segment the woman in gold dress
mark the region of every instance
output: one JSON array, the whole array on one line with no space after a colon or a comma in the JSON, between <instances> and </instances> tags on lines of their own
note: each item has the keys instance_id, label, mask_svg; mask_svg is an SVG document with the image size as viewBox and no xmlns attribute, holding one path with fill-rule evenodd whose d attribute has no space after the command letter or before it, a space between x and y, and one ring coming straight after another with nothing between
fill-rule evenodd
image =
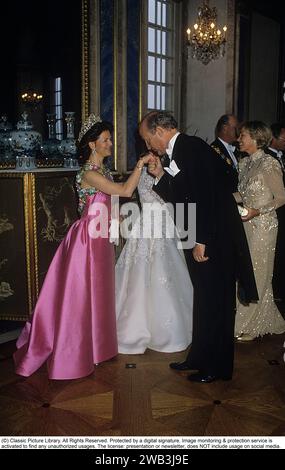
<instances>
[{"instance_id":1,"label":"woman in gold dress","mask_svg":"<svg viewBox=\"0 0 285 470\"><path fill-rule=\"evenodd\" d=\"M272 137L270 129L263 123L259 121L251 121L243 124L239 138L240 150L249 154L240 162L239 191L236 195L237 202L242 202L248 213L242 217L246 233L253 264L259 297L257 304L243 305L238 300L235 327L235 336L242 341L249 341L257 337L270 333L280 334L285 332L285 323L274 302L272 287L272 280L274 257L278 225L276 209L285 204L285 192L280 164L273 158L265 153L263 149L270 143Z\"/></svg>"}]
</instances>

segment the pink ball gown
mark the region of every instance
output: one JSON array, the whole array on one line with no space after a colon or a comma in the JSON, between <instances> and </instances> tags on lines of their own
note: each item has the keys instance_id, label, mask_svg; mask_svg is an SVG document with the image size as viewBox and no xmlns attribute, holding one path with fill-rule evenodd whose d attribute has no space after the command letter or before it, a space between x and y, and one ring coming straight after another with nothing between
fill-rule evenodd
<instances>
[{"instance_id":1,"label":"pink ball gown","mask_svg":"<svg viewBox=\"0 0 285 470\"><path fill-rule=\"evenodd\" d=\"M76 177L76 184L79 197L79 210L82 214L80 219L73 224L58 248L47 273L31 321L27 322L17 342L17 350L14 355L17 375L30 376L47 361L49 379L73 379L83 377L92 373L96 364L114 357L118 351L117 342L115 308L114 257L114 249L108 238L90 236L90 228L98 212L94 212L95 203L102 203L107 210L108 224L110 212L111 197L93 188L85 189L81 188L81 181L84 171L89 170L99 171L95 165L85 164ZM105 167L102 174L111 180L111 174Z\"/></svg>"}]
</instances>

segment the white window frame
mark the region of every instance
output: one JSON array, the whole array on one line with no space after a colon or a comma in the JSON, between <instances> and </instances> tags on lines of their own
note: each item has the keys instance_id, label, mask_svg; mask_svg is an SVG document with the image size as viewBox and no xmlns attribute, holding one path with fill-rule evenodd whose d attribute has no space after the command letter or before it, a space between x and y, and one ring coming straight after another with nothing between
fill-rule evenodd
<instances>
[{"instance_id":1,"label":"white window frame","mask_svg":"<svg viewBox=\"0 0 285 470\"><path fill-rule=\"evenodd\" d=\"M142 5L142 64L143 68L142 73L142 93L143 113L153 110L163 110L171 112L178 118L180 109L181 72L181 42L180 38L181 22L181 6L171 0L143 0ZM153 101L150 100L150 93L151 89L153 94ZM150 35L154 38L151 43L149 40ZM152 64L152 68L150 70L150 64ZM151 5L152 9L148 9ZM151 44L155 47L151 48Z\"/></svg>"},{"instance_id":2,"label":"white window frame","mask_svg":"<svg viewBox=\"0 0 285 470\"><path fill-rule=\"evenodd\" d=\"M62 140L63 138L63 114L62 93L62 78L60 77L56 77L53 81L53 89L54 93L53 96L53 104L52 102L53 112L56 117L56 139Z\"/></svg>"}]
</instances>

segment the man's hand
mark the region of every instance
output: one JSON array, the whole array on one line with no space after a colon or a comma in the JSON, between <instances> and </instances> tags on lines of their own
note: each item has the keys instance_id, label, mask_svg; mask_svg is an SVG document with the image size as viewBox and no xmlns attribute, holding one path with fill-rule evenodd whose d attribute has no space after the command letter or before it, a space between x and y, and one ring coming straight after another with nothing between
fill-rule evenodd
<instances>
[{"instance_id":1,"label":"man's hand","mask_svg":"<svg viewBox=\"0 0 285 470\"><path fill-rule=\"evenodd\" d=\"M195 260L195 261L200 262L204 262L209 260L209 257L204 256L205 254L206 245L202 244L196 244L194 248L193 249L192 253Z\"/></svg>"},{"instance_id":2,"label":"man's hand","mask_svg":"<svg viewBox=\"0 0 285 470\"><path fill-rule=\"evenodd\" d=\"M164 172L161 162L159 157L155 156L153 156L153 160L152 158L148 165L148 169L149 173L159 179L163 176Z\"/></svg>"},{"instance_id":3,"label":"man's hand","mask_svg":"<svg viewBox=\"0 0 285 470\"><path fill-rule=\"evenodd\" d=\"M140 168L140 167L145 165L146 164L151 164L149 163L154 162L155 156L150 152L149 152L140 157L139 161L138 159L137 167Z\"/></svg>"}]
</instances>

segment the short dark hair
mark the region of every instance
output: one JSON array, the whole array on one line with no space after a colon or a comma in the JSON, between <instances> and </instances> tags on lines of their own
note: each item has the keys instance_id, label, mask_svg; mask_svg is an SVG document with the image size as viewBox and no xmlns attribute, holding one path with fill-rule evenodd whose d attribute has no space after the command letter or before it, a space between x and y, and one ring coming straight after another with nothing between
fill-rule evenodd
<instances>
[{"instance_id":1,"label":"short dark hair","mask_svg":"<svg viewBox=\"0 0 285 470\"><path fill-rule=\"evenodd\" d=\"M228 124L229 122L229 118L233 116L232 114L224 114L218 119L215 130L216 135L218 135L221 131L224 125Z\"/></svg>"},{"instance_id":2,"label":"short dark hair","mask_svg":"<svg viewBox=\"0 0 285 470\"><path fill-rule=\"evenodd\" d=\"M145 115L140 124L145 123L147 127L147 128L151 133L155 133L157 127L161 127L165 129L177 129L178 125L176 120L175 119L169 112L163 111L152 111Z\"/></svg>"},{"instance_id":3,"label":"short dark hair","mask_svg":"<svg viewBox=\"0 0 285 470\"><path fill-rule=\"evenodd\" d=\"M284 123L276 122L277 123L273 123L270 127L272 132L273 137L277 139L279 138L281 133L282 129L285 129L285 125Z\"/></svg>"},{"instance_id":4,"label":"short dark hair","mask_svg":"<svg viewBox=\"0 0 285 470\"><path fill-rule=\"evenodd\" d=\"M89 145L90 142L95 142L100 136L104 131L108 131L111 133L113 130L113 126L110 122L106 121L101 121L103 122L98 122L91 127L83 136L81 140L77 145L78 160L82 163L89 159L91 152Z\"/></svg>"}]
</instances>

